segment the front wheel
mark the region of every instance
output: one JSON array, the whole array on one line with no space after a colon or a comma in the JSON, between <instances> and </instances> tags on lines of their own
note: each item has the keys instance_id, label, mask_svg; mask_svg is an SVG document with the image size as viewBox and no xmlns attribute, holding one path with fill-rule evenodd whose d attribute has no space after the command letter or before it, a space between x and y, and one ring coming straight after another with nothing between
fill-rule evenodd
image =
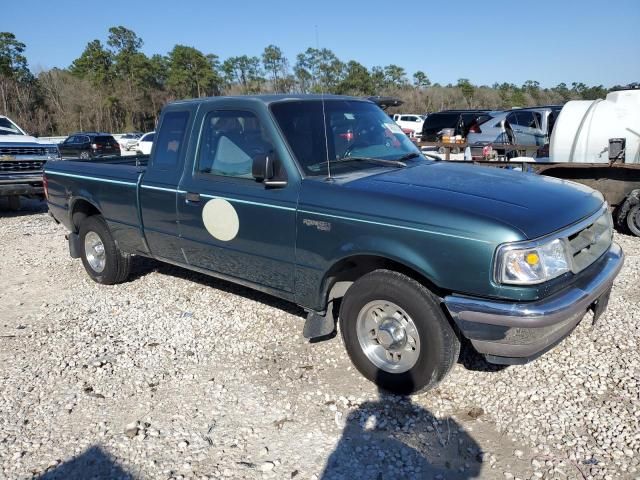
<instances>
[{"instance_id":1,"label":"front wheel","mask_svg":"<svg viewBox=\"0 0 640 480\"><path fill-rule=\"evenodd\" d=\"M458 359L460 348L460 342L443 312L436 297L420 283L400 273L387 270L376 270L357 280L348 290L343 300L340 313L340 328L347 351L356 368L367 378L384 389L402 394L414 393L431 389L445 377Z\"/></svg>"},{"instance_id":2,"label":"front wheel","mask_svg":"<svg viewBox=\"0 0 640 480\"><path fill-rule=\"evenodd\" d=\"M640 237L640 204L636 204L628 211L626 219L627 225L630 231L636 236Z\"/></svg>"},{"instance_id":3,"label":"front wheel","mask_svg":"<svg viewBox=\"0 0 640 480\"><path fill-rule=\"evenodd\" d=\"M112 237L105 220L101 216L97 215L89 217L82 221L79 231L79 236L81 248L81 258L86 271L92 279L98 283L110 285L123 282L128 277L130 270L130 255L121 252Z\"/></svg>"}]
</instances>

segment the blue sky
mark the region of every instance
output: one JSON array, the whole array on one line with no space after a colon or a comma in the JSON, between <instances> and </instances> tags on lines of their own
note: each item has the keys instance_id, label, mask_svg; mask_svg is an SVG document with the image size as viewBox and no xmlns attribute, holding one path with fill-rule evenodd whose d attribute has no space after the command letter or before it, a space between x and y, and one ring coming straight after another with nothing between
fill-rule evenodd
<instances>
[{"instance_id":1,"label":"blue sky","mask_svg":"<svg viewBox=\"0 0 640 480\"><path fill-rule=\"evenodd\" d=\"M267 44L278 44L293 64L296 54L316 44L315 25L319 32L320 46L330 48L344 61L354 59L369 67L394 63L404 67L410 75L417 70L424 70L432 81L444 84L466 78L479 85L505 81L520 84L527 80L538 80L544 87L573 81L610 86L640 80L640 0L595 1L563 0L507 1L503 0L405 1L369 1L327 0L312 2L276 0L256 1L157 0L153 2L114 0L99 3L73 0L12 0L0 6L0 31L12 31L27 47L27 56L32 69L68 66L90 40L97 38L105 42L109 26L123 25L135 31L145 42L143 49L146 54L166 53L178 42L224 58L240 54L259 55Z\"/></svg>"}]
</instances>

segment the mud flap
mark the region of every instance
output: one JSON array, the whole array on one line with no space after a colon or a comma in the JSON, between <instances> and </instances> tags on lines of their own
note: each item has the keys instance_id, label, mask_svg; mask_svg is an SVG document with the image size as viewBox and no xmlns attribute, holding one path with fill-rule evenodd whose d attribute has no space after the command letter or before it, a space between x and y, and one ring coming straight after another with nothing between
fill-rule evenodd
<instances>
[{"instance_id":1,"label":"mud flap","mask_svg":"<svg viewBox=\"0 0 640 480\"><path fill-rule=\"evenodd\" d=\"M68 243L70 256L73 258L80 258L81 254L80 243L79 235L75 233L69 233L67 236Z\"/></svg>"},{"instance_id":2,"label":"mud flap","mask_svg":"<svg viewBox=\"0 0 640 480\"><path fill-rule=\"evenodd\" d=\"M314 339L328 336L334 334L336 327L336 320L333 314L334 306L333 301L328 303L326 313L323 315L313 311L308 313L303 330L303 336L308 339Z\"/></svg>"}]
</instances>

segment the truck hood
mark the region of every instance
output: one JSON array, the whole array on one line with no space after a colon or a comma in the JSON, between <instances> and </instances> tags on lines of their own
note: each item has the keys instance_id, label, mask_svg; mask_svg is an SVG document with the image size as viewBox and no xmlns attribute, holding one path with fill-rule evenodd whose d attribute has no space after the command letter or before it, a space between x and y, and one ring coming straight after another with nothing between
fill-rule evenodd
<instances>
[{"instance_id":1,"label":"truck hood","mask_svg":"<svg viewBox=\"0 0 640 480\"><path fill-rule=\"evenodd\" d=\"M402 197L413 202L419 202L425 206L445 210L453 210L492 219L500 223L517 229L528 239L540 237L570 225L594 213L604 203L600 193L584 185L534 174L489 167L482 167L473 165L435 162L387 172L355 180L350 186Z\"/></svg>"},{"instance_id":2,"label":"truck hood","mask_svg":"<svg viewBox=\"0 0 640 480\"><path fill-rule=\"evenodd\" d=\"M32 136L26 135L0 135L0 144L34 144L44 146L56 145L50 141L44 141Z\"/></svg>"}]
</instances>

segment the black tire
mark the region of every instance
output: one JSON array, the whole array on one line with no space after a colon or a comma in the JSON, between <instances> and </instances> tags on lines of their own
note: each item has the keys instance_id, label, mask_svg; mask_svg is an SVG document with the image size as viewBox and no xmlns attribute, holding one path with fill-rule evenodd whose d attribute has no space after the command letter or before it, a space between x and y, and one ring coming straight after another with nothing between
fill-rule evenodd
<instances>
[{"instance_id":1,"label":"black tire","mask_svg":"<svg viewBox=\"0 0 640 480\"><path fill-rule=\"evenodd\" d=\"M388 270L376 270L358 279L349 289L343 299L339 318L341 333L348 353L354 365L365 377L384 389L401 394L417 393L431 389L445 378L457 361L460 353L460 342L444 313L436 297L420 283L400 273ZM402 308L413 320L420 338L420 352L414 365L405 373L391 373L376 366L363 351L357 336L357 319L360 312L366 305L375 300L390 301Z\"/></svg>"},{"instance_id":2,"label":"black tire","mask_svg":"<svg viewBox=\"0 0 640 480\"><path fill-rule=\"evenodd\" d=\"M627 226L633 235L640 237L640 204L635 204L628 212L626 218Z\"/></svg>"},{"instance_id":3,"label":"black tire","mask_svg":"<svg viewBox=\"0 0 640 480\"><path fill-rule=\"evenodd\" d=\"M86 151L82 151L79 156L80 159L89 159L90 157L90 153Z\"/></svg>"},{"instance_id":4,"label":"black tire","mask_svg":"<svg viewBox=\"0 0 640 480\"><path fill-rule=\"evenodd\" d=\"M86 271L92 279L98 283L109 285L120 283L126 280L130 273L131 261L130 255L121 252L115 242L103 217L98 215L85 218L80 225L79 234L81 259ZM104 267L100 272L94 269L89 262L85 245L85 241L86 237L91 231L98 235L104 247L105 262Z\"/></svg>"},{"instance_id":5,"label":"black tire","mask_svg":"<svg viewBox=\"0 0 640 480\"><path fill-rule=\"evenodd\" d=\"M20 196L16 195L12 195L7 197L8 202L9 210L13 211L17 211L20 210L21 206L21 200Z\"/></svg>"}]
</instances>

